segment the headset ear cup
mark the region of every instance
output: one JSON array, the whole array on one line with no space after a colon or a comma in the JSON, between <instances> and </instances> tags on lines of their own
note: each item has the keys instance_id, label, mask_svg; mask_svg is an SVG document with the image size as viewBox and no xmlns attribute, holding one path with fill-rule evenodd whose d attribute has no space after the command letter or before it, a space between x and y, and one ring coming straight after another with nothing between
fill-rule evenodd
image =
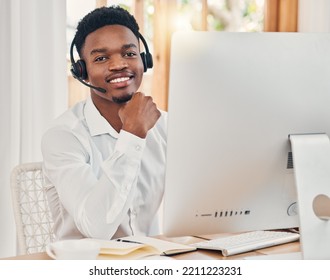
<instances>
[{"instance_id":1,"label":"headset ear cup","mask_svg":"<svg viewBox=\"0 0 330 280\"><path fill-rule=\"evenodd\" d=\"M147 43L143 36L139 33L139 37L142 42L144 46L145 52L140 53L141 58L142 58L144 68L144 72L146 72L148 68L152 68L153 66L153 59L148 47Z\"/></svg>"},{"instance_id":2,"label":"headset ear cup","mask_svg":"<svg viewBox=\"0 0 330 280\"><path fill-rule=\"evenodd\" d=\"M153 59L151 53L147 53L141 52L143 53L140 53L144 68L144 72L146 72L148 68L152 68L153 66Z\"/></svg>"},{"instance_id":3,"label":"headset ear cup","mask_svg":"<svg viewBox=\"0 0 330 280\"><path fill-rule=\"evenodd\" d=\"M146 52L146 62L147 68L152 68L153 66L153 59L152 54L148 52L147 54Z\"/></svg>"},{"instance_id":4,"label":"headset ear cup","mask_svg":"<svg viewBox=\"0 0 330 280\"><path fill-rule=\"evenodd\" d=\"M144 71L145 73L147 70L147 63L146 56L144 52L140 53L141 58L143 63Z\"/></svg>"},{"instance_id":5,"label":"headset ear cup","mask_svg":"<svg viewBox=\"0 0 330 280\"><path fill-rule=\"evenodd\" d=\"M78 79L79 74L77 68L76 63L72 63L71 66L71 70L70 68L73 77L77 79Z\"/></svg>"},{"instance_id":6,"label":"headset ear cup","mask_svg":"<svg viewBox=\"0 0 330 280\"><path fill-rule=\"evenodd\" d=\"M88 76L87 73L86 65L84 61L85 60L78 60L76 63L76 65L78 69L79 72L77 72L81 75L79 75L82 80L86 80Z\"/></svg>"},{"instance_id":7,"label":"headset ear cup","mask_svg":"<svg viewBox=\"0 0 330 280\"><path fill-rule=\"evenodd\" d=\"M87 73L85 61L81 60L76 61L78 62L72 63L71 68L71 72L74 78L79 79L83 79L83 80L87 79Z\"/></svg>"}]
</instances>

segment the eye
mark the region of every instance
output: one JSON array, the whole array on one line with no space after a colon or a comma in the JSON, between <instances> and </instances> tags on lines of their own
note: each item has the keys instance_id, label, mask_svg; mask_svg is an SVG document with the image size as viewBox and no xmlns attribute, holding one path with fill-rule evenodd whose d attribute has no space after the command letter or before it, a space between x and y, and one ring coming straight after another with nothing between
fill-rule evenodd
<instances>
[{"instance_id":1,"label":"eye","mask_svg":"<svg viewBox=\"0 0 330 280\"><path fill-rule=\"evenodd\" d=\"M134 52L126 52L124 56L129 57L135 57L136 55L136 53Z\"/></svg>"},{"instance_id":2,"label":"eye","mask_svg":"<svg viewBox=\"0 0 330 280\"><path fill-rule=\"evenodd\" d=\"M102 62L106 60L108 58L105 56L99 56L95 58L94 61L97 62Z\"/></svg>"}]
</instances>

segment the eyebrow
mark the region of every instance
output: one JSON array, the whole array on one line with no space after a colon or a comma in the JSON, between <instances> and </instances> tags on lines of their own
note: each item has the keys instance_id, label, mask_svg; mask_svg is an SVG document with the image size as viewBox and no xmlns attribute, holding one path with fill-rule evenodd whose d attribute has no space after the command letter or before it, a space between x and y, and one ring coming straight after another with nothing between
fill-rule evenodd
<instances>
[{"instance_id":1,"label":"eyebrow","mask_svg":"<svg viewBox=\"0 0 330 280\"><path fill-rule=\"evenodd\" d=\"M90 55L92 55L96 53L103 53L107 52L108 49L106 48L101 48L97 49L93 49L90 53ZM137 48L137 46L133 43L129 43L131 44L124 44L121 48L122 50L126 50L130 48Z\"/></svg>"}]
</instances>

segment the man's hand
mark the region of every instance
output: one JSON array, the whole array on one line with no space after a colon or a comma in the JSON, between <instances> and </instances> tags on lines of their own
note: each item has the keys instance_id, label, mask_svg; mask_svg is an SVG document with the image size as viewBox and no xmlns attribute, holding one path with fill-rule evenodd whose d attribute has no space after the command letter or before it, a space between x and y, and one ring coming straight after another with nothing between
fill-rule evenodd
<instances>
[{"instance_id":1,"label":"man's hand","mask_svg":"<svg viewBox=\"0 0 330 280\"><path fill-rule=\"evenodd\" d=\"M131 100L126 103L119 111L119 116L123 124L122 129L135 135L141 138L145 138L148 132L155 124L159 118L161 114L156 105L150 96L145 96L142 92L137 92L132 96Z\"/></svg>"}]
</instances>

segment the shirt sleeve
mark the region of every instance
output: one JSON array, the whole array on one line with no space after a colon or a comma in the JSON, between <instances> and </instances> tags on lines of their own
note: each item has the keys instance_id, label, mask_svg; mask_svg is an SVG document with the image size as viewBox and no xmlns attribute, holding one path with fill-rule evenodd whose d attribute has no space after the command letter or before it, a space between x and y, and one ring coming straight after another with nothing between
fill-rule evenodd
<instances>
[{"instance_id":1,"label":"shirt sleeve","mask_svg":"<svg viewBox=\"0 0 330 280\"><path fill-rule=\"evenodd\" d=\"M64 207L73 218L77 227L85 236L89 237L110 239L114 234L126 215L135 194L137 181L141 163L142 155L145 145L145 140L138 137L125 131L121 131L115 145L113 153L109 157L103 161L100 169L91 164L93 155L88 149L88 144L83 142L75 135L70 131L63 129L54 129L49 131L43 136L42 143L42 151L44 159L44 165L47 178L54 184L56 188L61 201Z\"/></svg>"}]
</instances>

